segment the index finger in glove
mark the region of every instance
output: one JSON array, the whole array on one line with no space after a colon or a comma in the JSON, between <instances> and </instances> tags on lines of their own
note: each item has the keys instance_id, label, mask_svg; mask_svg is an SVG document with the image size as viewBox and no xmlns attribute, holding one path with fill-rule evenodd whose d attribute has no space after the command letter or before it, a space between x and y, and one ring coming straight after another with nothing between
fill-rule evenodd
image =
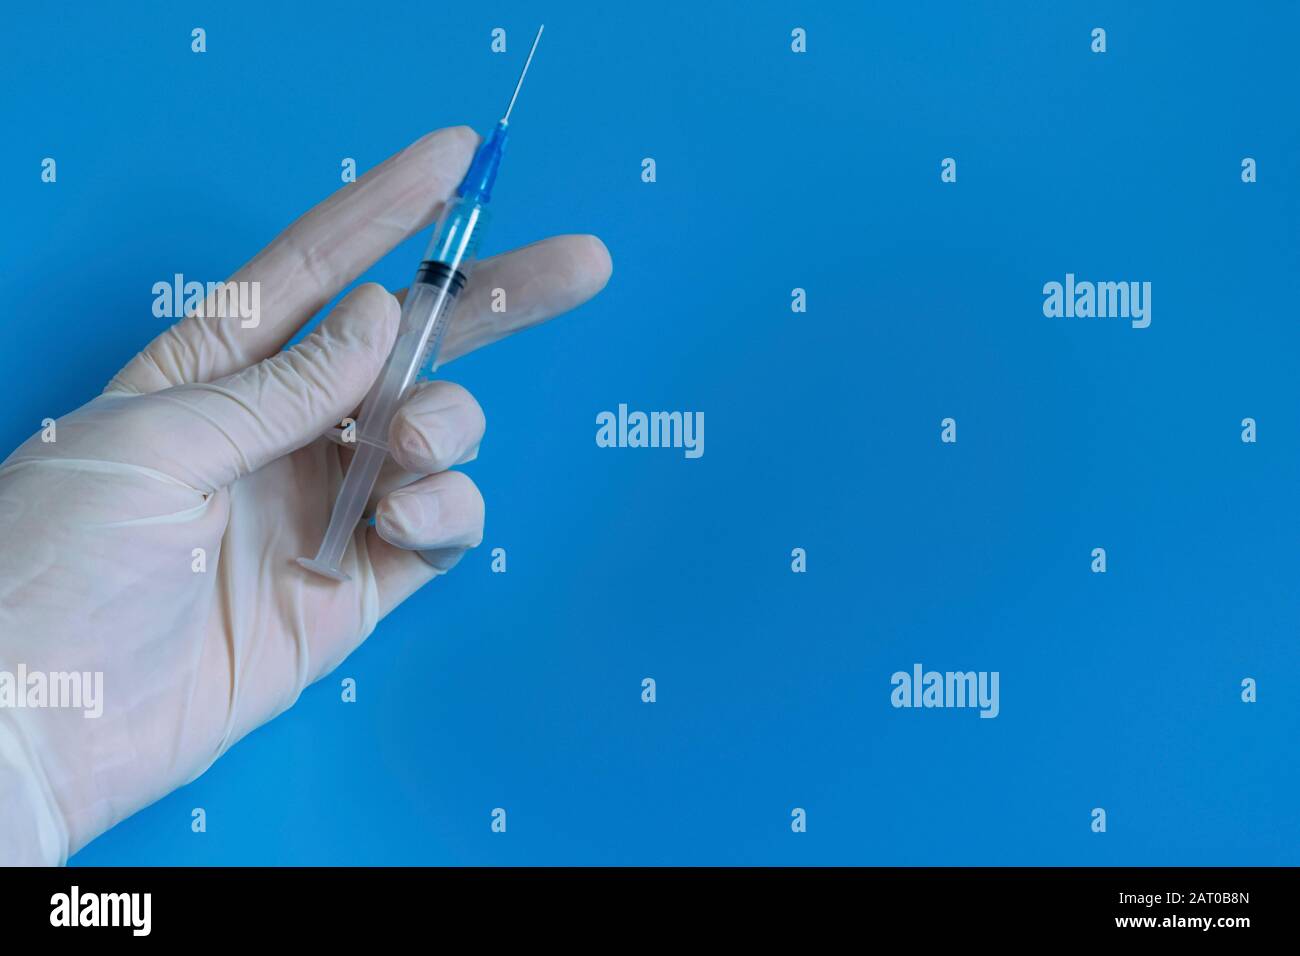
<instances>
[{"instance_id":1,"label":"index finger in glove","mask_svg":"<svg viewBox=\"0 0 1300 956\"><path fill-rule=\"evenodd\" d=\"M389 250L427 225L464 175L480 139L472 129L462 126L435 131L416 141L303 215L227 281L258 284L256 324L246 328L240 316L206 315L217 309L204 307L204 315L187 317L164 331L114 377L105 391L132 394L148 393L185 383L210 381L232 374L275 353L317 312Z\"/></svg>"}]
</instances>

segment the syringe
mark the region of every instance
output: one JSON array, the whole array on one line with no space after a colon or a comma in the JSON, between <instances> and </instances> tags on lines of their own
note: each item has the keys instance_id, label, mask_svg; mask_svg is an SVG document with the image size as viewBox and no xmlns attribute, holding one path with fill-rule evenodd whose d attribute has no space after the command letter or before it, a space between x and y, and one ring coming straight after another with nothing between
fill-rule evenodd
<instances>
[{"instance_id":1,"label":"syringe","mask_svg":"<svg viewBox=\"0 0 1300 956\"><path fill-rule=\"evenodd\" d=\"M341 568L342 559L368 501L388 451L388 433L393 417L422 369L433 368L456 301L467 282L487 215L487 206L506 144L509 118L544 28L539 28L507 108L489 139L478 149L454 199L446 205L435 228L431 243L404 301L396 341L384 367L363 404L356 425L356 449L334 505L326 533L315 558L299 557L299 565L341 582L350 578Z\"/></svg>"}]
</instances>

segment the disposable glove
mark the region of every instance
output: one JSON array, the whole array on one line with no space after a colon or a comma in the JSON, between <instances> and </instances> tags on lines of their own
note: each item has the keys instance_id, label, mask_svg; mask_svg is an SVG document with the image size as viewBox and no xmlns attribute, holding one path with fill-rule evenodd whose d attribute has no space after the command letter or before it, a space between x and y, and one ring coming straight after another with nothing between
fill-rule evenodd
<instances>
[{"instance_id":1,"label":"disposable glove","mask_svg":"<svg viewBox=\"0 0 1300 956\"><path fill-rule=\"evenodd\" d=\"M199 775L240 738L291 706L306 686L331 671L370 634L379 619L481 540L484 505L472 481L449 467L474 458L484 431L484 413L466 390L447 382L425 383L414 391L390 429L391 457L375 491L374 526L359 525L343 566L352 581L338 584L297 566L295 558L316 553L350 452L325 436L356 412L395 340L399 302L376 284L355 288L307 338L283 351L300 327L393 246L427 226L464 175L479 138L464 126L429 134L306 214L229 280L261 283L261 320L250 328L239 318L186 318L164 332L119 373L100 396L56 421L53 443L33 435L0 466L0 673L102 673L102 716L86 717L86 709L0 706L0 862L56 864L119 821ZM612 267L604 246L592 236L561 236L483 261L459 304L443 346L444 362L582 304L606 284ZM492 289L506 289L508 311L491 311Z\"/></svg>"}]
</instances>

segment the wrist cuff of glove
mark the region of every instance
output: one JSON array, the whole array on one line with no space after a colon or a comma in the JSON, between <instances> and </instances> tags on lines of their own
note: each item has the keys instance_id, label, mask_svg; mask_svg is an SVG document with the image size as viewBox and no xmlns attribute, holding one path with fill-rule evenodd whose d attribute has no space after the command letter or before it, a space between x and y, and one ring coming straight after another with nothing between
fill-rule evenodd
<instances>
[{"instance_id":1,"label":"wrist cuff of glove","mask_svg":"<svg viewBox=\"0 0 1300 956\"><path fill-rule=\"evenodd\" d=\"M45 866L61 866L66 863L69 835L43 770L28 748L21 732L4 712L0 710L0 865Z\"/></svg>"}]
</instances>

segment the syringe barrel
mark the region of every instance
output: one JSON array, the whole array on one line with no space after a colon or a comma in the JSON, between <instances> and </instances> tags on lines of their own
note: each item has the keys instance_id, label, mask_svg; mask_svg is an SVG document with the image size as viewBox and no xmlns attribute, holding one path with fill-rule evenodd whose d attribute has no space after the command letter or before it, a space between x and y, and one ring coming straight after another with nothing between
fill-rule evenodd
<instances>
[{"instance_id":1,"label":"syringe barrel","mask_svg":"<svg viewBox=\"0 0 1300 956\"><path fill-rule=\"evenodd\" d=\"M389 426L408 389L424 370L430 372L436 367L438 354L456 302L468 281L475 257L480 233L486 222L486 207L473 200L462 198L448 203L440 217L427 253L404 300L398 333L391 353L362 407L357 424L358 440L386 448Z\"/></svg>"},{"instance_id":2,"label":"syringe barrel","mask_svg":"<svg viewBox=\"0 0 1300 956\"><path fill-rule=\"evenodd\" d=\"M464 267L473 262L477 255L478 244L488 217L488 208L484 203L474 198L466 196L453 199L447 203L439 217L425 260L434 260L464 271Z\"/></svg>"},{"instance_id":3,"label":"syringe barrel","mask_svg":"<svg viewBox=\"0 0 1300 956\"><path fill-rule=\"evenodd\" d=\"M475 199L464 197L449 202L441 215L431 245L404 300L395 345L363 404L356 425L357 449L337 496L325 537L315 559L298 559L304 566L332 578L347 580L340 566L349 540L362 516L388 449L388 432L397 409L422 371L436 368L438 354L456 302L467 283L476 252L480 232L486 221L486 207Z\"/></svg>"},{"instance_id":4,"label":"syringe barrel","mask_svg":"<svg viewBox=\"0 0 1300 956\"><path fill-rule=\"evenodd\" d=\"M424 368L432 366L459 292L457 274L448 273L435 284L427 281L414 281L407 292L402 309L398 333L391 352L362 406L357 422L356 433L358 441L387 449L388 432L392 419L412 384Z\"/></svg>"}]
</instances>

